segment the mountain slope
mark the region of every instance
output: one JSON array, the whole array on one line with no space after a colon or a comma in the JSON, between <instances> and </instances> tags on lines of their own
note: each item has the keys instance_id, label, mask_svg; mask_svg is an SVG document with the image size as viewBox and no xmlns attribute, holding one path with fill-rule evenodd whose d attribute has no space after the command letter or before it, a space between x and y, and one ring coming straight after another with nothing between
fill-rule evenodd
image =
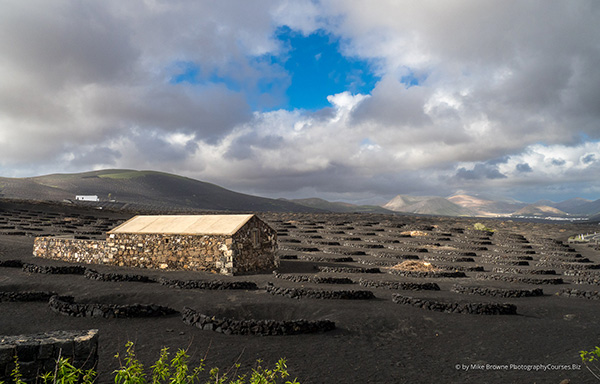
<instances>
[{"instance_id":1,"label":"mountain slope","mask_svg":"<svg viewBox=\"0 0 600 384\"><path fill-rule=\"evenodd\" d=\"M73 199L79 194L98 195L102 202L113 198L119 202L165 209L175 208L182 209L219 210L236 211L280 211L313 212L318 210L286 201L264 198L235 192L216 185L172 174L150 171L118 170L103 170L73 174L57 174L28 178L0 178L0 197L36 200L54 200Z\"/></svg>"},{"instance_id":2,"label":"mountain slope","mask_svg":"<svg viewBox=\"0 0 600 384\"><path fill-rule=\"evenodd\" d=\"M448 200L462 207L467 208L473 211L478 215L485 216L491 216L501 214L510 214L526 206L527 204L511 200L491 200L462 194L449 197Z\"/></svg>"},{"instance_id":3,"label":"mountain slope","mask_svg":"<svg viewBox=\"0 0 600 384\"><path fill-rule=\"evenodd\" d=\"M572 199L566 200L552 205L550 205L554 207L568 213L577 213L576 211L582 206L589 203L593 203L593 201L591 200L580 198L574 198Z\"/></svg>"},{"instance_id":4,"label":"mountain slope","mask_svg":"<svg viewBox=\"0 0 600 384\"><path fill-rule=\"evenodd\" d=\"M305 206L331 212L346 213L393 213L392 211L378 206L364 205L357 205L341 202L330 202L326 200L318 198L308 198L306 199L292 199L291 202Z\"/></svg>"},{"instance_id":5,"label":"mountain slope","mask_svg":"<svg viewBox=\"0 0 600 384\"><path fill-rule=\"evenodd\" d=\"M391 200L383 206L383 208L394 211L401 212L409 212L404 209L410 209L409 207L415 204L432 199L438 197L432 196L417 196L401 195L397 195Z\"/></svg>"},{"instance_id":6,"label":"mountain slope","mask_svg":"<svg viewBox=\"0 0 600 384\"><path fill-rule=\"evenodd\" d=\"M527 206L513 213L514 216L534 216L545 217L549 216L554 217L565 217L569 216L569 214L558 209L547 205L539 205L536 203Z\"/></svg>"},{"instance_id":7,"label":"mountain slope","mask_svg":"<svg viewBox=\"0 0 600 384\"><path fill-rule=\"evenodd\" d=\"M476 213L470 209L462 207L442 197L432 196L422 197L424 196L416 196L398 195L383 206L384 208L398 212L448 216L472 216Z\"/></svg>"},{"instance_id":8,"label":"mountain slope","mask_svg":"<svg viewBox=\"0 0 600 384\"><path fill-rule=\"evenodd\" d=\"M595 215L600 213L600 199L593 201L589 201L571 209L570 209L569 213L575 214L590 215Z\"/></svg>"}]
</instances>

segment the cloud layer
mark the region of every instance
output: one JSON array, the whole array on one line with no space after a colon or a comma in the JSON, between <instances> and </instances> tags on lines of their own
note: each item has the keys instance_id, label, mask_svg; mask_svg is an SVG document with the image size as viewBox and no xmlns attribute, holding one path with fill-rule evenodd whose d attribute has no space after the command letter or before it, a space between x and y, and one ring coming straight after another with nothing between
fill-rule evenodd
<instances>
[{"instance_id":1,"label":"cloud layer","mask_svg":"<svg viewBox=\"0 0 600 384\"><path fill-rule=\"evenodd\" d=\"M398 193L449 194L460 188L475 193L491 192L524 199L582 197L599 198L600 186L597 176L600 164L600 23L600 7L593 1L545 2L541 1L365 2L344 0L302 1L114 1L92 2L4 1L0 18L0 169L2 176L25 176L111 167L161 170L187 175L242 191L272 196L307 197L312 195L352 201L384 201ZM327 97L331 106L320 110L282 109L292 76L282 65L290 48L277 39L277 29L285 26L303 34L322 33L334 36L344 57L368 61L379 80L369 94L352 94L350 90ZM172 81L182 75L191 76L193 81Z\"/></svg>"}]
</instances>

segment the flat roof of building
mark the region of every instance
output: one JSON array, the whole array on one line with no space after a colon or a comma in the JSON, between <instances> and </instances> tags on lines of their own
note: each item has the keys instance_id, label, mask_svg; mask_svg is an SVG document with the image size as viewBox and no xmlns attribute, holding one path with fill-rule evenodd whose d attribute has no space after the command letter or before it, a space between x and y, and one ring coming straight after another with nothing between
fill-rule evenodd
<instances>
[{"instance_id":1,"label":"flat roof of building","mask_svg":"<svg viewBox=\"0 0 600 384\"><path fill-rule=\"evenodd\" d=\"M242 215L231 215L138 215L106 233L111 234L127 233L144 234L181 234L204 235L233 235L248 221L255 215L250 214Z\"/></svg>"}]
</instances>

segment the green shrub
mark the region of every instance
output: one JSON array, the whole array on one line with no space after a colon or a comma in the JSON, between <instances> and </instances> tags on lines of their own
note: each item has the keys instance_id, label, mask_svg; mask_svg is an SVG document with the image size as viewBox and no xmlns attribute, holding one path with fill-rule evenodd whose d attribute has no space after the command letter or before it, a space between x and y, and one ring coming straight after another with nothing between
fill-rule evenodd
<instances>
[{"instance_id":1,"label":"green shrub","mask_svg":"<svg viewBox=\"0 0 600 384\"><path fill-rule=\"evenodd\" d=\"M600 369L598 363L600 360L600 347L596 346L594 350L588 351L580 351L580 356L583 363L596 379L600 380Z\"/></svg>"},{"instance_id":2,"label":"green shrub","mask_svg":"<svg viewBox=\"0 0 600 384\"><path fill-rule=\"evenodd\" d=\"M64 384L75 384L79 383L84 384L90 384L94 382L96 374L96 372L92 369L84 371L80 368L77 368L70 363L68 358L60 357L56 364L55 371L53 372L48 372L40 376L44 383L45 384L51 383L53 384L57 383Z\"/></svg>"},{"instance_id":3,"label":"green shrub","mask_svg":"<svg viewBox=\"0 0 600 384\"><path fill-rule=\"evenodd\" d=\"M495 232L495 230L487 227L483 224L478 222L479 223L475 223L473 226L474 229L479 231L494 232Z\"/></svg>"},{"instance_id":4,"label":"green shrub","mask_svg":"<svg viewBox=\"0 0 600 384\"><path fill-rule=\"evenodd\" d=\"M188 365L189 356L186 350L180 349L170 361L168 348L163 348L157 361L150 367L151 373L148 380L143 366L135 356L134 343L130 341L126 343L126 350L123 363L118 352L115 356L120 361L120 368L113 372L115 384L191 384L200 382L200 375L204 370L205 365L203 358L199 366L192 369ZM220 368L212 368L209 372L209 377L205 384L277 384L279 379L283 380L289 376L285 359L280 359L273 369L263 368L261 359L257 361L257 367L252 370L248 382L245 374L231 379L227 376L229 372L220 375ZM53 372L48 372L40 376L44 384L93 384L98 373L93 370L84 370L73 366L67 358L59 357ZM14 384L26 384L22 380L17 356L15 356L15 367L11 374ZM291 381L285 381L285 384L301 384L295 379ZM236 375L237 369L241 366L235 363Z\"/></svg>"}]
</instances>

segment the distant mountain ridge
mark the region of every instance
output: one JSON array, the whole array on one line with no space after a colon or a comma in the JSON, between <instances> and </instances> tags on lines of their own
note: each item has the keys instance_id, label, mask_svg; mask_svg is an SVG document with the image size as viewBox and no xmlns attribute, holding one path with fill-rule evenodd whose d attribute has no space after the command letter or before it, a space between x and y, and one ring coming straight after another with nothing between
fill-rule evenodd
<instances>
[{"instance_id":1,"label":"distant mountain ridge","mask_svg":"<svg viewBox=\"0 0 600 384\"><path fill-rule=\"evenodd\" d=\"M29 200L46 200L51 201L74 200L76 195L98 195L101 201L106 202L113 200L123 204L161 209L244 211L268 211L317 212L321 210L282 200L271 199L234 192L216 185L181 176L162 172L119 169L110 169L89 172L69 174L56 174L27 178L0 178L0 197Z\"/></svg>"},{"instance_id":2,"label":"distant mountain ridge","mask_svg":"<svg viewBox=\"0 0 600 384\"><path fill-rule=\"evenodd\" d=\"M525 207L513 213L514 216L523 216L544 217L548 216L553 217L567 217L570 215L565 212L551 206L547 205L542 205L532 204Z\"/></svg>"},{"instance_id":3,"label":"distant mountain ridge","mask_svg":"<svg viewBox=\"0 0 600 384\"><path fill-rule=\"evenodd\" d=\"M382 206L368 205L358 205L342 202L331 202L318 198L288 200L284 199L272 199L235 192L210 183L163 172L120 169L107 169L73 174L55 174L24 178L10 178L0 177L0 198L45 201L75 200L75 195L98 195L102 203L114 206L142 207L160 210L184 210L309 212L369 213L390 214L396 213L450 216L485 217L529 217L540 218L553 217L558 218L587 217L600 218L600 199L594 201L580 198L571 199L556 203L548 200L543 200L530 204L508 199L479 197L461 193L448 197L398 195Z\"/></svg>"},{"instance_id":4,"label":"distant mountain ridge","mask_svg":"<svg viewBox=\"0 0 600 384\"><path fill-rule=\"evenodd\" d=\"M436 215L453 216L474 216L475 212L467 207L464 207L454 203L445 198L434 196L418 196L398 195L383 206L383 207L392 211L399 212Z\"/></svg>"},{"instance_id":5,"label":"distant mountain ridge","mask_svg":"<svg viewBox=\"0 0 600 384\"><path fill-rule=\"evenodd\" d=\"M377 213L392 214L392 211L379 206L369 205L358 205L342 202L330 202L326 200L318 198L308 198L304 199L296 199L288 200L297 204L326 211L342 213Z\"/></svg>"},{"instance_id":6,"label":"distant mountain ridge","mask_svg":"<svg viewBox=\"0 0 600 384\"><path fill-rule=\"evenodd\" d=\"M492 217L505 216L546 218L544 217L564 218L585 216L589 217L600 214L600 199L595 201L580 198L576 198L556 203L548 200L541 200L533 204L529 204L512 200L493 200L462 194L457 194L447 198L436 196L420 196L398 195L382 206L387 209L397 212L452 216Z\"/></svg>"}]
</instances>

